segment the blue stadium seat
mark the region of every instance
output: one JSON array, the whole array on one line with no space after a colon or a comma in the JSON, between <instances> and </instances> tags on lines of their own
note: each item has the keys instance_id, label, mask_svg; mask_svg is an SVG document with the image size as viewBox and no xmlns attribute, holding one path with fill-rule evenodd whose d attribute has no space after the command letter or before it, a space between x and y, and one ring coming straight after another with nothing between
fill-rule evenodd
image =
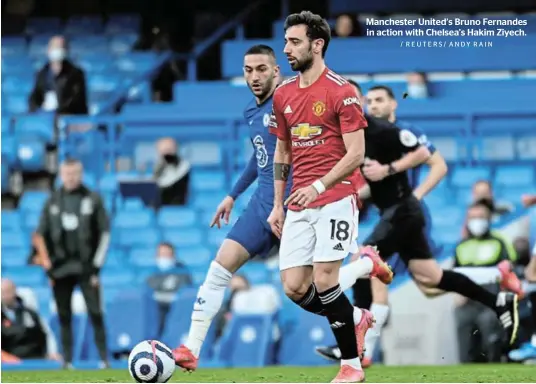
<instances>
[{"instance_id":1,"label":"blue stadium seat","mask_svg":"<svg viewBox=\"0 0 536 384\"><path fill-rule=\"evenodd\" d=\"M30 240L25 232L13 228L10 230L2 230L2 247L9 248L21 248L27 251L29 247Z\"/></svg>"},{"instance_id":2,"label":"blue stadium seat","mask_svg":"<svg viewBox=\"0 0 536 384\"><path fill-rule=\"evenodd\" d=\"M451 205L440 208L437 207L431 210L433 225L439 227L448 227L457 226L458 230L462 226L465 219L466 211L463 207L457 207L451 204Z\"/></svg>"},{"instance_id":3,"label":"blue stadium seat","mask_svg":"<svg viewBox=\"0 0 536 384\"><path fill-rule=\"evenodd\" d=\"M115 91L123 84L123 80L122 76L118 73L114 73L102 74L88 74L87 79L87 87L90 94L98 93L109 94Z\"/></svg>"},{"instance_id":4,"label":"blue stadium seat","mask_svg":"<svg viewBox=\"0 0 536 384\"><path fill-rule=\"evenodd\" d=\"M165 206L160 208L157 218L158 224L162 228L180 228L194 226L197 222L197 216L196 212L192 209L185 207L179 207Z\"/></svg>"},{"instance_id":5,"label":"blue stadium seat","mask_svg":"<svg viewBox=\"0 0 536 384\"><path fill-rule=\"evenodd\" d=\"M101 73L113 70L112 55L108 55L105 53L95 54L92 50L91 52L91 46L84 50L76 61L76 63L87 73ZM89 51L88 55L85 53Z\"/></svg>"},{"instance_id":6,"label":"blue stadium seat","mask_svg":"<svg viewBox=\"0 0 536 384\"><path fill-rule=\"evenodd\" d=\"M198 170L191 173L191 188L195 191L220 191L226 188L225 174L223 172L219 172L203 171Z\"/></svg>"},{"instance_id":7,"label":"blue stadium seat","mask_svg":"<svg viewBox=\"0 0 536 384\"><path fill-rule=\"evenodd\" d=\"M33 80L33 76L32 75L35 71L34 65L29 57L25 54L26 55L20 55L6 56L2 55L2 67L1 69L3 77L2 80L5 81L12 77L22 78L26 79ZM15 93L21 93L23 92L17 91L12 92ZM12 82L11 80L8 81Z\"/></svg>"},{"instance_id":8,"label":"blue stadium seat","mask_svg":"<svg viewBox=\"0 0 536 384\"><path fill-rule=\"evenodd\" d=\"M192 278L192 282L194 286L199 286L204 282L207 272L207 267L208 266L205 265L201 266L189 266L188 269Z\"/></svg>"},{"instance_id":9,"label":"blue stadium seat","mask_svg":"<svg viewBox=\"0 0 536 384\"><path fill-rule=\"evenodd\" d=\"M220 344L220 354L216 357L233 367L263 367L267 365L271 365L275 363L275 341L273 337L274 319L272 315L242 315L234 314L226 328Z\"/></svg>"},{"instance_id":10,"label":"blue stadium seat","mask_svg":"<svg viewBox=\"0 0 536 384\"><path fill-rule=\"evenodd\" d=\"M218 206L221 201L226 195L225 193L221 193L213 192L210 193L206 192L200 192L193 196L193 207L199 209L213 211Z\"/></svg>"},{"instance_id":11,"label":"blue stadium seat","mask_svg":"<svg viewBox=\"0 0 536 384\"><path fill-rule=\"evenodd\" d=\"M129 351L138 343L143 340L157 338L158 322L156 316L158 309L155 302L152 298L149 290L129 287L118 292L115 298L107 307L106 317L114 321L109 321L107 329L111 353Z\"/></svg>"},{"instance_id":12,"label":"blue stadium seat","mask_svg":"<svg viewBox=\"0 0 536 384\"><path fill-rule=\"evenodd\" d=\"M156 249L153 247L148 247L146 248L136 248L132 249L129 256L129 260L131 264L137 267L156 267Z\"/></svg>"},{"instance_id":13,"label":"blue stadium seat","mask_svg":"<svg viewBox=\"0 0 536 384\"><path fill-rule=\"evenodd\" d=\"M20 93L21 94L30 94L33 88L34 84L34 79L26 74L20 74L10 74L2 79L2 92L6 94ZM27 68L31 73L32 69Z\"/></svg>"},{"instance_id":14,"label":"blue stadium seat","mask_svg":"<svg viewBox=\"0 0 536 384\"><path fill-rule=\"evenodd\" d=\"M42 171L46 169L46 145L44 141L37 137L21 137L18 142L18 162L23 171L34 172Z\"/></svg>"},{"instance_id":15,"label":"blue stadium seat","mask_svg":"<svg viewBox=\"0 0 536 384\"><path fill-rule=\"evenodd\" d=\"M502 187L527 187L528 189L533 188L536 183L535 168L534 166L511 165L509 166L503 166L497 167L495 174L495 185Z\"/></svg>"},{"instance_id":16,"label":"blue stadium seat","mask_svg":"<svg viewBox=\"0 0 536 384\"><path fill-rule=\"evenodd\" d=\"M456 167L453 172L451 178L452 185L456 187L471 187L476 181L481 180L491 180L491 172L489 168L485 167L478 167L464 168Z\"/></svg>"},{"instance_id":17,"label":"blue stadium seat","mask_svg":"<svg viewBox=\"0 0 536 384\"><path fill-rule=\"evenodd\" d=\"M220 168L223 161L225 147L219 142L198 142L185 143L182 147L181 154L188 159L192 166L199 168L199 167Z\"/></svg>"},{"instance_id":18,"label":"blue stadium seat","mask_svg":"<svg viewBox=\"0 0 536 384\"><path fill-rule=\"evenodd\" d=\"M6 95L2 98L2 109L11 114L22 114L28 112L28 100L27 95L19 94L12 94Z\"/></svg>"},{"instance_id":19,"label":"blue stadium seat","mask_svg":"<svg viewBox=\"0 0 536 384\"><path fill-rule=\"evenodd\" d=\"M123 266L115 268L112 267L103 269L100 274L102 285L106 287L124 287L131 286L135 280L134 275L131 270Z\"/></svg>"},{"instance_id":20,"label":"blue stadium seat","mask_svg":"<svg viewBox=\"0 0 536 384\"><path fill-rule=\"evenodd\" d=\"M45 33L46 34L34 35L31 39L28 52L30 57L35 58L46 57L47 48L49 41L53 34Z\"/></svg>"},{"instance_id":21,"label":"blue stadium seat","mask_svg":"<svg viewBox=\"0 0 536 384\"><path fill-rule=\"evenodd\" d=\"M203 244L204 240L203 232L197 229L165 229L163 232L163 240L169 242L178 248L182 247L197 246Z\"/></svg>"},{"instance_id":22,"label":"blue stadium seat","mask_svg":"<svg viewBox=\"0 0 536 384\"><path fill-rule=\"evenodd\" d=\"M124 210L119 212L116 216L114 221L114 225L119 228L128 229L133 229L148 228L154 224L154 212L148 210L144 210L128 211Z\"/></svg>"},{"instance_id":23,"label":"blue stadium seat","mask_svg":"<svg viewBox=\"0 0 536 384\"><path fill-rule=\"evenodd\" d=\"M46 34L50 36L54 34L58 34L62 32L63 28L60 18L50 17L41 17L37 18L31 18L27 20L25 32L27 35L31 35Z\"/></svg>"},{"instance_id":24,"label":"blue stadium seat","mask_svg":"<svg viewBox=\"0 0 536 384\"><path fill-rule=\"evenodd\" d=\"M192 267L205 266L209 265L210 261L214 256L208 248L201 246L187 247L181 248L176 250L177 258L182 262L188 267Z\"/></svg>"},{"instance_id":25,"label":"blue stadium seat","mask_svg":"<svg viewBox=\"0 0 536 384\"><path fill-rule=\"evenodd\" d=\"M48 197L49 196L47 192L35 191L27 191L23 194L19 204L19 208L23 213L28 212L41 212Z\"/></svg>"},{"instance_id":26,"label":"blue stadium seat","mask_svg":"<svg viewBox=\"0 0 536 384\"><path fill-rule=\"evenodd\" d=\"M46 279L44 271L42 267L38 266L25 266L17 268L13 267L9 268L7 271L3 272L3 277L9 278L11 280L19 287L29 287L40 286L44 284ZM24 255L21 257L25 257Z\"/></svg>"},{"instance_id":27,"label":"blue stadium seat","mask_svg":"<svg viewBox=\"0 0 536 384\"><path fill-rule=\"evenodd\" d=\"M1 223L2 233L7 230L18 231L22 228L22 223L21 216L19 212L15 210L1 210Z\"/></svg>"},{"instance_id":28,"label":"blue stadium seat","mask_svg":"<svg viewBox=\"0 0 536 384\"><path fill-rule=\"evenodd\" d=\"M260 284L269 283L271 280L271 276L270 272L267 267L263 262L256 262L252 261L247 263L241 268L239 273L244 275L248 279L251 284Z\"/></svg>"},{"instance_id":29,"label":"blue stadium seat","mask_svg":"<svg viewBox=\"0 0 536 384\"><path fill-rule=\"evenodd\" d=\"M152 227L148 226L149 227L135 228L121 228L119 235L119 240L118 244L123 247L143 247L152 248L154 253L157 245L161 239L161 235L157 228Z\"/></svg>"},{"instance_id":30,"label":"blue stadium seat","mask_svg":"<svg viewBox=\"0 0 536 384\"><path fill-rule=\"evenodd\" d=\"M109 173L105 173L99 181L98 184L99 190L103 193L112 193L117 191L118 186L117 175Z\"/></svg>"},{"instance_id":31,"label":"blue stadium seat","mask_svg":"<svg viewBox=\"0 0 536 384\"><path fill-rule=\"evenodd\" d=\"M38 227L41 215L41 211L29 211L24 214L24 227L27 231L29 233L35 231Z\"/></svg>"},{"instance_id":32,"label":"blue stadium seat","mask_svg":"<svg viewBox=\"0 0 536 384\"><path fill-rule=\"evenodd\" d=\"M213 247L218 248L219 248L222 243L225 239L230 229L228 226L223 226L223 227L219 229L213 228L209 230L208 235L208 244Z\"/></svg>"},{"instance_id":33,"label":"blue stadium seat","mask_svg":"<svg viewBox=\"0 0 536 384\"><path fill-rule=\"evenodd\" d=\"M65 26L64 33L68 35L77 35L76 38L78 38L78 35L95 34L99 34L103 32L104 28L103 23L101 18L97 16L71 16L67 21ZM97 46L101 44L100 41L95 41L95 45ZM71 45L71 49L73 48Z\"/></svg>"},{"instance_id":34,"label":"blue stadium seat","mask_svg":"<svg viewBox=\"0 0 536 384\"><path fill-rule=\"evenodd\" d=\"M106 33L110 35L114 35L124 33L138 34L141 23L140 16L138 15L111 15L107 23L106 28Z\"/></svg>"},{"instance_id":35,"label":"blue stadium seat","mask_svg":"<svg viewBox=\"0 0 536 384\"><path fill-rule=\"evenodd\" d=\"M28 260L28 256L27 251L23 248L7 248L2 245L2 256L1 260L2 268L7 268L8 270L13 267L23 267L27 265ZM1 235L4 236L4 231Z\"/></svg>"},{"instance_id":36,"label":"blue stadium seat","mask_svg":"<svg viewBox=\"0 0 536 384\"><path fill-rule=\"evenodd\" d=\"M151 70L157 62L157 55L152 52L131 52L123 55L117 59L115 63L117 68L121 71L127 73L142 73Z\"/></svg>"},{"instance_id":37,"label":"blue stadium seat","mask_svg":"<svg viewBox=\"0 0 536 384\"><path fill-rule=\"evenodd\" d=\"M277 360L279 364L294 366L317 366L331 364L331 363L317 355L314 350L315 346L320 345L331 345L335 344L333 335L327 319L311 313L302 310L300 311L290 310L297 318L288 321L288 325L284 331L284 337L282 337ZM288 305L295 306L294 302ZM282 313L286 312L284 307Z\"/></svg>"},{"instance_id":38,"label":"blue stadium seat","mask_svg":"<svg viewBox=\"0 0 536 384\"><path fill-rule=\"evenodd\" d=\"M134 198L130 197L132 198L125 198L121 207L123 211L140 211L145 209L146 208L143 202L140 198Z\"/></svg>"},{"instance_id":39,"label":"blue stadium seat","mask_svg":"<svg viewBox=\"0 0 536 384\"><path fill-rule=\"evenodd\" d=\"M12 121L10 117L11 116L6 116L2 114L1 121L1 130L2 138L6 135L10 135L12 132Z\"/></svg>"},{"instance_id":40,"label":"blue stadium seat","mask_svg":"<svg viewBox=\"0 0 536 384\"><path fill-rule=\"evenodd\" d=\"M20 36L21 37L9 36L4 36L1 43L2 51L2 56L15 55L25 55L27 48L27 43L24 37Z\"/></svg>"},{"instance_id":41,"label":"blue stadium seat","mask_svg":"<svg viewBox=\"0 0 536 384\"><path fill-rule=\"evenodd\" d=\"M163 333L159 339L164 343L171 346L182 344L187 336L191 320L188 314L192 311L197 295L197 289L186 288L179 291L176 299L173 303L167 317L166 324ZM201 358L205 359L210 357L212 353L212 348L215 338L216 327L214 321L208 332L205 342L201 351Z\"/></svg>"},{"instance_id":42,"label":"blue stadium seat","mask_svg":"<svg viewBox=\"0 0 536 384\"><path fill-rule=\"evenodd\" d=\"M111 53L118 55L124 54L131 51L138 38L137 33L127 33L123 34L114 34L111 38L109 48Z\"/></svg>"},{"instance_id":43,"label":"blue stadium seat","mask_svg":"<svg viewBox=\"0 0 536 384\"><path fill-rule=\"evenodd\" d=\"M1 150L2 160L6 162L10 169L18 167L18 161L17 146L18 148L17 140L15 137L2 134L1 146Z\"/></svg>"}]
</instances>

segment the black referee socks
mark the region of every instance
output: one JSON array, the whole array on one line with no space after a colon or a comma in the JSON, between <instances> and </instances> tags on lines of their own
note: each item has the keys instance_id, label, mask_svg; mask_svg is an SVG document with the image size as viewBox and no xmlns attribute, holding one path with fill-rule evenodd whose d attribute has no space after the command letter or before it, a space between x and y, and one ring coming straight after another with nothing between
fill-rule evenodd
<instances>
[{"instance_id":1,"label":"black referee socks","mask_svg":"<svg viewBox=\"0 0 536 384\"><path fill-rule=\"evenodd\" d=\"M437 287L445 291L458 293L470 299L481 303L495 310L496 304L496 296L481 286L472 281L470 278L462 274L449 270L443 270L442 277Z\"/></svg>"}]
</instances>

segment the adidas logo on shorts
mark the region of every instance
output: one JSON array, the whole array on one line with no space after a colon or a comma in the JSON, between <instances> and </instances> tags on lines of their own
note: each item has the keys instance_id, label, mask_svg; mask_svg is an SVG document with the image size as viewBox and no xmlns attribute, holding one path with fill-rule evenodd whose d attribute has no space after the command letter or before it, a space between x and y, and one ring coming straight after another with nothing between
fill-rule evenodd
<instances>
[{"instance_id":1,"label":"adidas logo on shorts","mask_svg":"<svg viewBox=\"0 0 536 384\"><path fill-rule=\"evenodd\" d=\"M344 251L344 249L341 243L336 244L333 248L333 250L342 251Z\"/></svg>"}]
</instances>

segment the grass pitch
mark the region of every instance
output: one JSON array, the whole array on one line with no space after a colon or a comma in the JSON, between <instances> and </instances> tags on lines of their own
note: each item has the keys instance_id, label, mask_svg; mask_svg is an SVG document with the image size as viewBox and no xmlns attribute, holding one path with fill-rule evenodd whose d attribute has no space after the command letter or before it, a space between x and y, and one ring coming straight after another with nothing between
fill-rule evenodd
<instances>
[{"instance_id":1,"label":"grass pitch","mask_svg":"<svg viewBox=\"0 0 536 384\"><path fill-rule=\"evenodd\" d=\"M408 383L428 382L457 383L469 382L510 383L536 382L536 367L510 364L490 364L486 365L438 366L420 366L392 367L376 366L366 370L366 378L368 383L387 383L391 382ZM305 383L309 382L324 383L330 382L337 372L337 366L331 367L279 367L219 369L202 369L192 374L176 371L170 382L177 382L190 383L195 382L204 383L225 382L229 383L238 382L256 383L261 382L296 382ZM90 371L74 370L76 371L40 371L2 372L1 378L2 382L63 383L92 382L134 382L126 370L112 370Z\"/></svg>"}]
</instances>

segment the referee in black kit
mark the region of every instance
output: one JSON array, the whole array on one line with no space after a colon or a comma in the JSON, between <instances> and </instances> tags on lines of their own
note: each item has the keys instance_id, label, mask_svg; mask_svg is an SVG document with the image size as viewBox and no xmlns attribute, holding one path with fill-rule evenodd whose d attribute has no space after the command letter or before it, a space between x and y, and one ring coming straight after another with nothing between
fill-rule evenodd
<instances>
[{"instance_id":1,"label":"referee in black kit","mask_svg":"<svg viewBox=\"0 0 536 384\"><path fill-rule=\"evenodd\" d=\"M60 175L63 185L53 192L45 204L41 216L38 231L40 239L39 248L46 250L44 266L50 279L59 317L65 368L72 368L73 348L72 317L71 299L76 285L80 286L94 330L96 344L100 355L102 368L108 367L105 330L101 305L101 295L99 283L99 271L104 262L110 239L109 220L100 196L82 184L82 164L76 160L66 160L60 166Z\"/></svg>"},{"instance_id":2,"label":"referee in black kit","mask_svg":"<svg viewBox=\"0 0 536 384\"><path fill-rule=\"evenodd\" d=\"M382 165L385 170L385 175L373 177L374 181L366 177L366 169L363 173L369 185L371 202L379 208L381 217L373 232L362 244L377 246L382 258L386 259L397 252L410 271L414 281L425 295L434 296L448 292L455 292L489 307L495 311L503 327L509 344L513 344L516 340L519 323L518 298L516 294L504 292L493 294L466 276L450 270L442 270L434 258L425 233L425 219L421 204L414 195L406 171L424 162L420 152L422 147L417 136L408 130L401 129L387 121L366 115L368 126L365 130L365 169L370 162L376 161ZM338 353L333 353L334 348L318 347L316 352L330 359L337 359ZM359 297L359 284L355 284L354 297ZM353 83L361 100L363 99L360 87ZM416 156L403 156L411 152Z\"/></svg>"}]
</instances>

